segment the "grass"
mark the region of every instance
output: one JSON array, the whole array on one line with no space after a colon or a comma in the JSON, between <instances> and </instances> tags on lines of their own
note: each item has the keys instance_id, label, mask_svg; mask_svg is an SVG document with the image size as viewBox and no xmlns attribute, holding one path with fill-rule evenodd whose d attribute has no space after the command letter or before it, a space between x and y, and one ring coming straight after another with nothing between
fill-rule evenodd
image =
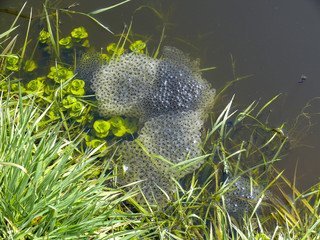
<instances>
[{"instance_id":1,"label":"grass","mask_svg":"<svg viewBox=\"0 0 320 240\"><path fill-rule=\"evenodd\" d=\"M179 182L175 181L175 194L167 193L168 203L164 209L136 203L132 198L138 191L125 192L123 187L114 183L118 173L112 170L115 149L112 145L101 151L103 144L95 148L83 148L85 128L79 127L76 133L66 118L48 122L45 128L40 124L50 111L57 105L61 105L62 97L59 97L65 84L61 84L52 101L45 108L38 103L35 94L22 94L22 87L18 84L18 90L3 90L0 101L0 237L4 239L259 239L263 240L276 239L319 239L320 227L319 209L320 203L319 183L302 193L280 172L274 168L273 163L280 160L288 140L279 129L272 129L265 124L266 118L263 114L267 107L277 99L277 95L264 105L254 102L241 112L234 107L233 97L217 115L211 114L211 124L203 141L203 156L171 167L178 171L205 158L205 165ZM259 195L254 199L234 198L238 201L248 202L251 207L240 216L234 216L227 208L226 197L236 189L236 183L242 176L249 180L251 193L259 185ZM14 52L15 37L9 43L1 42L1 86L8 82L10 87L22 80L15 78L15 73L5 74L6 59ZM58 44L60 35L54 36L54 28L51 24L53 15L58 24L58 11L47 8L44 14L55 58L61 56ZM16 23L22 9L11 27L0 35L1 39L8 39L17 29ZM89 16L107 11L110 7L90 13L80 13ZM28 39L27 33L21 55L25 56ZM130 28L122 41L117 46L124 46L129 35ZM227 84L228 87L242 79L235 76L234 80ZM216 105L224 92L226 88L219 91ZM30 32L31 13L27 32ZM76 13L68 10L61 10L61 12ZM23 64L24 59L20 58L19 65Z\"/></svg>"},{"instance_id":2,"label":"grass","mask_svg":"<svg viewBox=\"0 0 320 240\"><path fill-rule=\"evenodd\" d=\"M1 231L1 236L6 239L34 239L42 236L48 239L74 239L92 235L98 229L102 227L112 229L115 223L119 226L131 223L126 220L116 220L118 214L115 206L119 205L129 195L122 195L120 190L113 189L106 192L104 183L110 180L110 175L106 174L109 162L106 162L99 177L93 178L95 172L99 167L95 162L99 155L94 155L94 151L79 152L77 148L81 140L80 135L72 141L68 141L65 137L58 137L61 130L61 123L53 125L42 131L37 131L37 125L46 112L40 114L33 101L20 98L18 102L10 98L1 103L0 115L1 121L1 179L1 215L0 219Z\"/></svg>"}]
</instances>

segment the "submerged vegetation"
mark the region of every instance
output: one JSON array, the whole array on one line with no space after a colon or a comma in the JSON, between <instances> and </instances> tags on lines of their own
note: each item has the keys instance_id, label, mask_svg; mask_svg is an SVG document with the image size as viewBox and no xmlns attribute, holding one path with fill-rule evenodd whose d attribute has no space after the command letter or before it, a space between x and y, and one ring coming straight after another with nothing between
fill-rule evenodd
<instances>
[{"instance_id":1,"label":"submerged vegetation","mask_svg":"<svg viewBox=\"0 0 320 240\"><path fill-rule=\"evenodd\" d=\"M92 16L113 8L107 8L88 13L75 12L70 9L54 9L45 5L43 12L43 28L30 39L32 15L31 11L24 46L16 46L17 37L12 37L18 29L16 25L22 9L9 29L1 34L0 77L1 94L0 103L0 238L7 239L259 239L263 240L280 239L319 239L320 227L319 209L320 197L318 183L303 194L272 165L285 154L290 143L282 131L283 126L278 129L270 128L266 123L265 110L276 100L277 96L264 105L254 102L242 111L235 109L232 96L227 104L219 102L225 89L219 91L215 99L216 105L224 105L223 110L210 113L210 122L203 133L200 157L171 165L172 171L181 171L204 160L200 168L178 180L174 179L173 193L166 192L166 205L162 208L152 205L144 195L145 204L134 200L141 193L139 181L127 184L136 187L129 190L116 181L123 166L117 164L119 142L136 139L139 124L136 118L120 116L101 117L98 113L96 99L87 88L89 83L78 77L77 67L81 58L96 65L105 64L127 52L141 53L156 58L159 54L160 43L154 54L149 54L147 42L132 39L130 26L120 37L118 42L108 44L102 51L92 53L89 35L84 27L76 26L69 34L59 31L59 13L86 15L106 31L111 31ZM39 52L42 57L41 61L34 56ZM229 85L241 79L236 77ZM159 160L168 161L158 156Z\"/></svg>"}]
</instances>

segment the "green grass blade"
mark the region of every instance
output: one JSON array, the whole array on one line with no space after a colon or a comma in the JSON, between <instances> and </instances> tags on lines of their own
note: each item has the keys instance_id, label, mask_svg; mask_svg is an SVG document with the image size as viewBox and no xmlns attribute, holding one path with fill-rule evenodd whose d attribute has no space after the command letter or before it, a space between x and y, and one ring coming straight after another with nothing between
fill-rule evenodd
<instances>
[{"instance_id":1,"label":"green grass blade","mask_svg":"<svg viewBox=\"0 0 320 240\"><path fill-rule=\"evenodd\" d=\"M57 44L56 44L55 40L51 26L51 25L48 13L46 7L47 6L44 6L45 16L46 18L48 31L50 35L50 39L52 44L52 46L55 52L57 57L59 57L59 52L57 48Z\"/></svg>"},{"instance_id":2,"label":"green grass blade","mask_svg":"<svg viewBox=\"0 0 320 240\"><path fill-rule=\"evenodd\" d=\"M158 54L159 54L161 45L165 34L164 35L165 31L165 26L163 26L162 31L161 37L155 53L153 57L153 58L157 58Z\"/></svg>"},{"instance_id":3,"label":"green grass blade","mask_svg":"<svg viewBox=\"0 0 320 240\"><path fill-rule=\"evenodd\" d=\"M279 94L277 95L273 98L261 108L259 112L256 114L256 118L258 118L258 117L264 109L268 106L280 96L282 94Z\"/></svg>"},{"instance_id":4,"label":"green grass blade","mask_svg":"<svg viewBox=\"0 0 320 240\"><path fill-rule=\"evenodd\" d=\"M19 27L19 26L20 25L16 26L12 28L11 28L5 32L0 34L0 39L7 36L12 32Z\"/></svg>"},{"instance_id":5,"label":"green grass blade","mask_svg":"<svg viewBox=\"0 0 320 240\"><path fill-rule=\"evenodd\" d=\"M106 8L104 8L94 11L88 13L88 15L93 15L101 13L112 9L116 7L124 4L131 1L132 0L126 0L124 1L123 1L119 3Z\"/></svg>"},{"instance_id":6,"label":"green grass blade","mask_svg":"<svg viewBox=\"0 0 320 240\"><path fill-rule=\"evenodd\" d=\"M20 67L22 62L23 61L25 52L26 50L28 38L29 33L30 29L31 22L32 18L32 7L30 10L30 14L28 24L26 35L24 44L22 50L21 56Z\"/></svg>"},{"instance_id":7,"label":"green grass blade","mask_svg":"<svg viewBox=\"0 0 320 240\"><path fill-rule=\"evenodd\" d=\"M26 1L21 8L18 14L12 24L10 28L11 30L13 28L19 18L27 3Z\"/></svg>"}]
</instances>

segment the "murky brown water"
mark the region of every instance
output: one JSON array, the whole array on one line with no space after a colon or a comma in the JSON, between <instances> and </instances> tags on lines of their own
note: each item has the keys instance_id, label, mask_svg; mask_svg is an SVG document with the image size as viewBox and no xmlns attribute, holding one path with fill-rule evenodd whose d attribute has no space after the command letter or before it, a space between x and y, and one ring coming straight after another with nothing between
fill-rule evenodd
<instances>
[{"instance_id":1,"label":"murky brown water","mask_svg":"<svg viewBox=\"0 0 320 240\"><path fill-rule=\"evenodd\" d=\"M253 1L249 0L227 0L223 1L213 0L192 1L188 0L165 0L143 1L133 0L127 4L95 16L117 34L122 32L125 26L133 19L133 30L135 39L140 39L139 35L148 36L150 48L158 45L164 20L167 25L163 44L175 46L201 59L201 67L207 67L216 66L215 70L204 73L206 77L218 91L229 81L233 79L231 54L236 63L236 76L243 76L253 74L253 76L237 84L235 90L236 97L235 101L241 108L246 106L254 100L260 100L261 104L266 103L277 94L282 93L279 99L268 108L272 111L269 121L270 127L278 127L284 122L288 123L283 131L287 134L292 127L297 117L309 100L320 96L320 49L319 45L320 33L320 3L316 0L284 0L280 1L270 0ZM312 115L310 120L313 125L307 132L308 122L302 118L296 131L291 131L289 136L293 141L291 145L292 149L287 157L276 164L281 169L286 169L285 175L292 179L297 162L297 175L298 181L297 186L304 190L317 182L320 175L320 130L319 125L320 117ZM109 43L117 39L84 16L78 15L69 16L60 14L61 23L60 28L67 34L75 27L83 25L87 29L91 43L97 48L104 47ZM69 10L88 12L111 5L120 1L88 0L78 0L79 5ZM18 11L22 5L22 1L1 0L0 8ZM0 13L0 29L2 33L13 20L14 16L4 13ZM43 2L39 0L29 1L24 13L28 14L30 6L34 7L34 15L39 14L39 5ZM135 9L146 2L152 4L157 11L164 16L161 20L150 8L143 8L135 13ZM314 100L311 108L305 111L315 113L320 111L320 100ZM67 7L76 1L67 0L60 3L60 7ZM19 19L22 30L27 24L27 19ZM308 78L304 83L298 83L302 74ZM299 136L299 131L305 135L303 139Z\"/></svg>"}]
</instances>

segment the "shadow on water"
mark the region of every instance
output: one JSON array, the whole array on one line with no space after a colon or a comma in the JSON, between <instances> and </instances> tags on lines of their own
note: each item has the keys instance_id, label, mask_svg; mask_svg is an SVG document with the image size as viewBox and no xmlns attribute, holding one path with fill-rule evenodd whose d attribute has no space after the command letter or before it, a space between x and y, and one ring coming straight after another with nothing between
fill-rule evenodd
<instances>
[{"instance_id":1,"label":"shadow on water","mask_svg":"<svg viewBox=\"0 0 320 240\"><path fill-rule=\"evenodd\" d=\"M107 12L98 16L98 20L105 24L114 32L115 36L97 27L96 23L81 15L74 17L64 14L60 16L60 30L66 33L78 26L84 26L88 31L91 43L97 49L104 47L109 43L115 41L126 26L133 20L133 38L146 40L150 49L157 47L164 25L165 29L164 45L171 45L190 53L191 57L199 57L203 68L215 66L215 70L204 72L204 76L218 90L223 88L227 82L237 77L253 74L251 78L246 78L234 86L230 94L236 93L235 102L239 108L245 107L254 100L260 100L262 105L281 92L279 99L268 107L270 114L268 121L270 128L278 128L283 122L287 122L284 131L293 143L289 154L281 161L276 164L281 169L286 169L285 174L292 179L297 165L297 187L305 189L316 182L319 176L320 131L318 125L317 112L319 108L319 100L312 101L310 107L304 108L311 99L319 96L320 74L319 62L320 50L318 40L320 36L318 25L320 18L318 1L310 1L289 0L273 2L265 0L261 1L238 0L222 1L175 1L134 1ZM99 0L86 1L55 1L60 7L76 11L88 12L99 8L106 7L105 1ZM4 32L14 19L15 15L1 12L0 16L0 30ZM23 3L19 1L5 1L0 2L0 9L8 9L13 12L19 10ZM31 5L35 16L40 13L39 1L29 1L24 14L28 15ZM27 24L27 19L19 19L22 30ZM146 3L150 7L137 8ZM112 1L107 3L111 5L119 1ZM233 60L235 64L234 72L232 66ZM40 24L36 19L34 25ZM301 76L306 76L303 82Z\"/></svg>"}]
</instances>

